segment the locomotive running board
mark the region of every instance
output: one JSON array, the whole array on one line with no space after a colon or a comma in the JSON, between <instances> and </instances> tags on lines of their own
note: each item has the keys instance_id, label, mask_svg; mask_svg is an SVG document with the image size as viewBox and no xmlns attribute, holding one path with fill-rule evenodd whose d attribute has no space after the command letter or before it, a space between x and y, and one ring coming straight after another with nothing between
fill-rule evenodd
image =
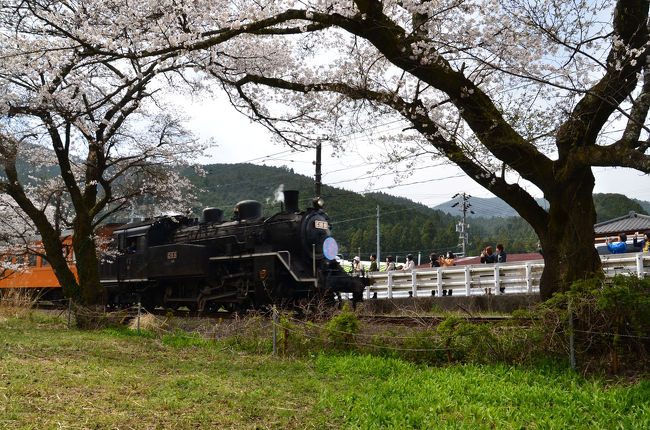
<instances>
[{"instance_id":1,"label":"locomotive running board","mask_svg":"<svg viewBox=\"0 0 650 430\"><path fill-rule=\"evenodd\" d=\"M210 257L209 260L225 260L244 259L258 257L262 257L275 256L279 259L296 282L313 282L315 287L317 284L317 278L299 278L290 267L282 256L279 252L270 252L268 253L262 253L244 254L232 256L214 257Z\"/></svg>"},{"instance_id":2,"label":"locomotive running board","mask_svg":"<svg viewBox=\"0 0 650 430\"><path fill-rule=\"evenodd\" d=\"M147 278L130 278L128 279L102 279L101 278L100 283L115 283L120 282L129 283L148 282L151 280Z\"/></svg>"}]
</instances>

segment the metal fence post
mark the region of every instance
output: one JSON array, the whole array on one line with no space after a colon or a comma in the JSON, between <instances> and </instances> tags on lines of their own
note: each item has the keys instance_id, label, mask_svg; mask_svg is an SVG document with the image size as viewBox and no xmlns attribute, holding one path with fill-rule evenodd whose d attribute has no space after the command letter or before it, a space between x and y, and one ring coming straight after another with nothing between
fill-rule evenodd
<instances>
[{"instance_id":1,"label":"metal fence post","mask_svg":"<svg viewBox=\"0 0 650 430\"><path fill-rule=\"evenodd\" d=\"M438 266L437 271L437 293L438 297L442 296L443 285L443 281L442 268Z\"/></svg>"},{"instance_id":2,"label":"metal fence post","mask_svg":"<svg viewBox=\"0 0 650 430\"><path fill-rule=\"evenodd\" d=\"M530 262L526 262L525 272L526 276L526 281L527 291L529 294L532 293L533 288L532 271L532 263Z\"/></svg>"},{"instance_id":3,"label":"metal fence post","mask_svg":"<svg viewBox=\"0 0 650 430\"><path fill-rule=\"evenodd\" d=\"M388 273L388 298L391 299L393 298L392 294L393 280L393 273L394 272L390 271Z\"/></svg>"},{"instance_id":4,"label":"metal fence post","mask_svg":"<svg viewBox=\"0 0 650 430\"><path fill-rule=\"evenodd\" d=\"M643 253L637 253L636 256L636 263L637 275L639 279L643 279L645 274L644 275L643 257L644 257Z\"/></svg>"},{"instance_id":5,"label":"metal fence post","mask_svg":"<svg viewBox=\"0 0 650 430\"><path fill-rule=\"evenodd\" d=\"M499 265L495 263L494 270L494 275L493 273L494 279L494 286L495 290L494 294L496 295L500 294L500 272Z\"/></svg>"},{"instance_id":6,"label":"metal fence post","mask_svg":"<svg viewBox=\"0 0 650 430\"><path fill-rule=\"evenodd\" d=\"M276 356L277 354L277 310L275 306L272 307L273 328L273 355Z\"/></svg>"},{"instance_id":7,"label":"metal fence post","mask_svg":"<svg viewBox=\"0 0 650 430\"><path fill-rule=\"evenodd\" d=\"M466 264L465 269L465 292L466 296L470 296L471 294L471 277L470 266Z\"/></svg>"},{"instance_id":8,"label":"metal fence post","mask_svg":"<svg viewBox=\"0 0 650 430\"><path fill-rule=\"evenodd\" d=\"M417 274L415 269L413 269L412 272L412 293L413 297L417 297Z\"/></svg>"}]
</instances>

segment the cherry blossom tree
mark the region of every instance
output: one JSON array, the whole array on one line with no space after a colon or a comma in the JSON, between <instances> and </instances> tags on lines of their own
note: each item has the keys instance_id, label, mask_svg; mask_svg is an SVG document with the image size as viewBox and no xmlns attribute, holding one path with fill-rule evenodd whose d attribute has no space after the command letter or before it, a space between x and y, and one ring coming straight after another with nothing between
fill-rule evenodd
<instances>
[{"instance_id":1,"label":"cherry blossom tree","mask_svg":"<svg viewBox=\"0 0 650 430\"><path fill-rule=\"evenodd\" d=\"M0 194L0 211L3 215L0 219L0 280L4 279L16 272L21 272L25 270L27 266L24 257L29 250L28 242L30 237L34 237L35 231L30 221L10 197L4 194Z\"/></svg>"},{"instance_id":2,"label":"cherry blossom tree","mask_svg":"<svg viewBox=\"0 0 650 430\"><path fill-rule=\"evenodd\" d=\"M173 58L128 59L81 45L77 39L82 36L89 40L97 38L113 46L111 51L132 50L139 40L120 33L119 12L115 4L93 6L92 2L17 1L3 3L0 18L0 89L0 194L11 197L13 209L18 208L40 236L45 258L50 262L66 296L87 304L101 303L102 293L99 280L97 227L111 215L127 207L138 196L165 196L157 210L181 210L188 197L183 191L188 184L179 174L181 168L203 152L204 146L183 128L180 115L168 109L155 94L171 81L158 78L180 68ZM62 238L65 229L72 229L72 244L76 258L77 277L67 264ZM21 228L19 215L14 223L4 219L16 229Z\"/></svg>"},{"instance_id":3,"label":"cherry blossom tree","mask_svg":"<svg viewBox=\"0 0 650 430\"><path fill-rule=\"evenodd\" d=\"M650 86L647 0L540 1L514 0L262 0L254 2L239 0L144 0L135 5L125 0L47 1L16 2L21 18L3 12L3 58L3 125L4 159L12 159L11 149L26 141L33 145L47 138L56 153L66 191L76 179L80 193L69 193L77 220L79 216L76 203L90 187L89 200L108 195L97 166L102 164L130 113L139 111L155 76L171 76L177 66L193 72L182 75L193 88L204 89L203 72L228 93L234 106L267 127L289 145L309 145L323 139L345 146L345 134L383 122L402 121L404 130L384 136L407 147L406 154L391 154L392 158L428 160L443 157L460 167L467 175L512 206L534 228L542 243L546 262L540 290L544 299L573 281L600 272L601 264L593 245L593 166L626 167L650 173L647 120ZM66 133L85 141L83 176L66 176L73 166L59 162L66 157ZM529 190L543 191L549 209L539 206ZM2 186L22 201L11 176ZM37 121L44 132L30 134ZM24 79L16 72L32 66Z\"/></svg>"},{"instance_id":4,"label":"cherry blossom tree","mask_svg":"<svg viewBox=\"0 0 650 430\"><path fill-rule=\"evenodd\" d=\"M469 177L508 203L534 228L542 243L546 263L540 292L544 299L578 279L603 272L593 242L596 215L592 198L595 166L624 167L650 173L648 110L650 103L650 77L647 0L588 1L468 0L308 0L294 1L232 2L231 8L240 12L239 18L214 24L213 32L198 33L188 47L201 48L186 55L192 62L200 66L227 90L237 108L276 133L290 145L307 145L322 138L344 145L344 134L399 117L404 123L403 131L386 136L408 148L407 154L424 160L443 156L461 168ZM243 35L212 48L207 34L236 30ZM548 210L540 206L530 192L540 189L549 204Z\"/></svg>"}]
</instances>

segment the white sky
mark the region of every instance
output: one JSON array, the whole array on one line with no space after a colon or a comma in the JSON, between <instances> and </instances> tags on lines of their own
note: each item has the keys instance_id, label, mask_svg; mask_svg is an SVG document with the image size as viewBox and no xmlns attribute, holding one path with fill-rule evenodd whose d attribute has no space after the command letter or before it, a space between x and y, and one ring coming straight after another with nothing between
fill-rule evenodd
<instances>
[{"instance_id":1,"label":"white sky","mask_svg":"<svg viewBox=\"0 0 650 430\"><path fill-rule=\"evenodd\" d=\"M380 191L406 198L432 207L449 200L455 193L464 192L476 197L495 197L461 172L459 168L452 165L437 166L441 161L424 160L409 177L398 179L395 173L384 171L370 178L367 172L375 167L366 160L372 151L382 151L381 146L369 145L367 139L360 136L350 136L349 149L343 154L333 158L330 147L323 146L322 163L323 183L329 185L362 193L366 191ZM251 122L232 107L225 98L215 98L192 101L188 98L173 97L175 101L190 119L186 126L200 138L214 140L218 146L210 151L208 157L202 159L203 164L249 162L260 165L279 166L285 165L298 173L314 177L315 149L303 153L291 152L289 147L279 145L273 141L270 132L260 125ZM596 184L594 193L620 193L632 198L650 201L650 176L631 169L615 168L596 168ZM541 192L535 188L531 193L537 197L541 197ZM403 171L404 167L395 166L392 171Z\"/></svg>"}]
</instances>

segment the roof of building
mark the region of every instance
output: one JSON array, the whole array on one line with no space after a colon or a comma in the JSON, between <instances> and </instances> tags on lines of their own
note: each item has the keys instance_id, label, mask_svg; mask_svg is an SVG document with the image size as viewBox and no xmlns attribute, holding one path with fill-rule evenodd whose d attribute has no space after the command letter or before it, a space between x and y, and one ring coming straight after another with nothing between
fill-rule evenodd
<instances>
[{"instance_id":1,"label":"roof of building","mask_svg":"<svg viewBox=\"0 0 650 430\"><path fill-rule=\"evenodd\" d=\"M542 255L538 253L514 254L507 253L507 262L529 261L534 260L539 260L544 259ZM456 259L455 262L457 266L476 264L480 264L480 256L475 256L471 257L461 257ZM424 268L429 268L429 264L423 264L415 267L419 269Z\"/></svg>"},{"instance_id":2,"label":"roof of building","mask_svg":"<svg viewBox=\"0 0 650 430\"><path fill-rule=\"evenodd\" d=\"M632 211L630 213L624 216L598 223L594 225L595 236L612 235L616 235L620 233L630 234L636 232L643 232L650 231L650 216L636 213Z\"/></svg>"}]
</instances>

